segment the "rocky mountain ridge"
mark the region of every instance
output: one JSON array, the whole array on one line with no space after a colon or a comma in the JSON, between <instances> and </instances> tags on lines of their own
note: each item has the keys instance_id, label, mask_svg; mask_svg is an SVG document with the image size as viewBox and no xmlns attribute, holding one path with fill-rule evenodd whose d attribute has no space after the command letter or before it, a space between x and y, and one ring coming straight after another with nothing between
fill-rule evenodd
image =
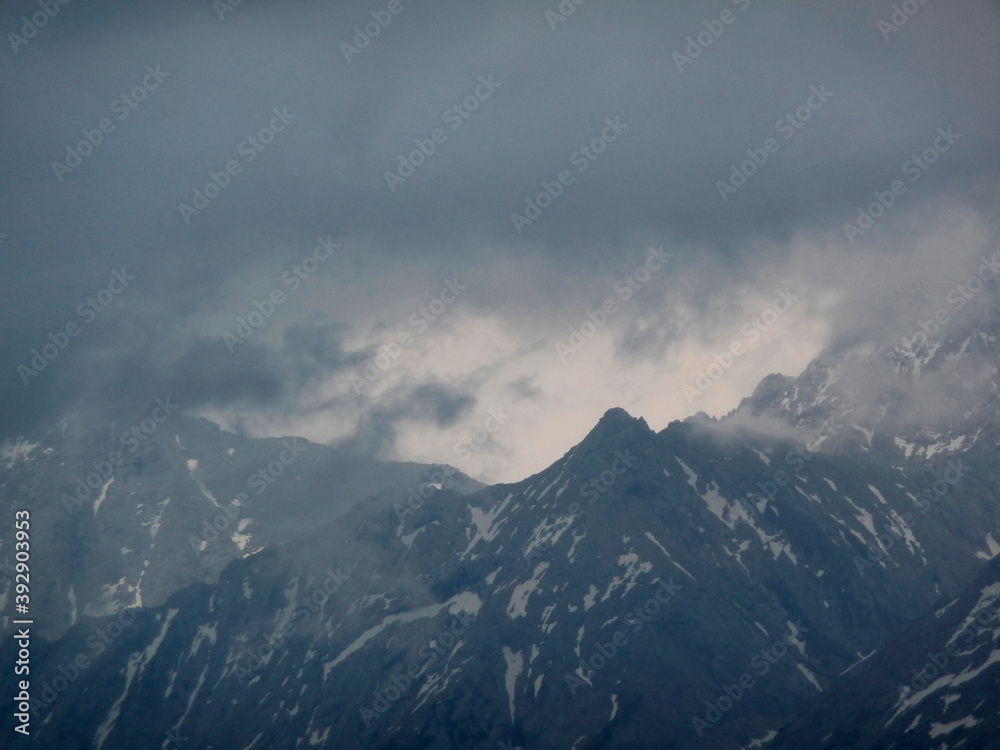
<instances>
[{"instance_id":1,"label":"rocky mountain ridge","mask_svg":"<svg viewBox=\"0 0 1000 750\"><path fill-rule=\"evenodd\" d=\"M180 587L161 604L78 618L62 638L39 649L36 669L49 691L35 706L36 747L187 747L570 748L736 748L812 734L792 734L813 706L895 641L906 643L922 619L957 598L954 612L973 613L976 579L997 555L996 442L991 402L979 400L949 421L919 420L922 390L957 377L972 357L985 375L964 390L956 384L955 404L996 381L994 334L946 340L908 373L874 350L838 364L822 357L795 380L772 375L727 419L694 418L657 431L620 409L610 409L591 432L552 466L520 482L476 488L467 483L425 482L419 494L391 485L331 514L305 491L297 503L313 512L306 531L293 515L294 541L274 534L257 553L231 555L217 580ZM222 472L200 465L187 480L221 498ZM296 463L298 486L328 488L330 480L311 477L320 464ZM939 747L930 729L905 747ZM979 710L969 731L985 732L991 721ZM873 388L873 372L903 378ZM89 664L68 677L81 653ZM862 410L869 395L885 408ZM983 679L995 679L991 664L982 663Z\"/></svg>"}]
</instances>

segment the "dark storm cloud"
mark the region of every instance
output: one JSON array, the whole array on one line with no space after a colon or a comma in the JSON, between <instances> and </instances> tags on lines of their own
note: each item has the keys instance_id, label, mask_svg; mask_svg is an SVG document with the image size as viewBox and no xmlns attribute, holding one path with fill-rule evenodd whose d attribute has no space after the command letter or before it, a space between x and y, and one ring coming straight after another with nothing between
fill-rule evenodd
<instances>
[{"instance_id":1,"label":"dark storm cloud","mask_svg":"<svg viewBox=\"0 0 1000 750\"><path fill-rule=\"evenodd\" d=\"M905 27L885 38L876 23L892 13L892 3L813 2L766 4L757 0L692 4L680 9L660 3L588 1L553 29L545 14L559 3L409 3L348 62L342 49L385 3L240 5L221 20L208 0L173 3L69 3L20 48L2 50L0 133L0 273L12 281L2 299L2 423L24 430L38 416L86 393L172 388L198 404L282 404L294 389L355 363L329 321L355 326L363 306L427 300L442 278L479 276L480 286L461 303L523 322L526 339L559 329L638 262L646 245L678 249L669 277L634 304L635 314L653 315L670 298L687 300L709 325L711 296L782 258L795 236L844 241L842 226L900 175L903 164L951 124L962 138L899 202L899 215L945 196L962 205L985 206L997 194L998 8L992 3L926 3ZM276 339L260 337L233 356L211 340L321 238L331 234L345 248L335 270L321 278L323 320L290 312L297 325ZM76 309L124 265L137 280L26 388L16 368L69 321L80 322ZM695 331L666 316L657 325L626 329L622 353L649 353ZM389 406L368 418L372 446L436 398L416 390L414 407ZM717 184L770 137L780 148L724 202ZM537 218L517 231L512 219L565 169L574 176ZM52 167L105 119L115 126L70 173ZM725 10L735 19L681 71L675 58ZM444 131L432 154L391 190L384 175L433 137L436 127ZM859 256L893 248L891 216L856 243ZM0 8L0 33L17 33L38 5L19 1ZM196 215L178 210L213 179L226 185ZM819 89L832 92L819 108L807 108ZM359 288L380 290L381 298L359 301ZM809 120L778 126L799 108ZM146 82L143 102L129 93Z\"/></svg>"},{"instance_id":2,"label":"dark storm cloud","mask_svg":"<svg viewBox=\"0 0 1000 750\"><path fill-rule=\"evenodd\" d=\"M277 410L289 415L298 413L297 398L304 391L334 373L359 368L369 352L345 353L337 326L296 324L287 329L279 343L270 346L251 338L231 352L221 338L198 338L171 348L167 330L116 327L119 334L98 342L95 347L66 350L71 359L64 363L53 361L53 388L70 402L88 410L99 422L115 417L128 419L143 411L154 398L168 396L187 410L233 408L237 414L246 410Z\"/></svg>"}]
</instances>

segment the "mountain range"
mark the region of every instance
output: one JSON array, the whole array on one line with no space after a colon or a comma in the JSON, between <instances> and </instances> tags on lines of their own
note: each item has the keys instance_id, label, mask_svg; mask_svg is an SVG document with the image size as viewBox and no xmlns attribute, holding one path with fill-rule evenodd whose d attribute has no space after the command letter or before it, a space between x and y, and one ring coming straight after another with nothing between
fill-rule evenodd
<instances>
[{"instance_id":1,"label":"mountain range","mask_svg":"<svg viewBox=\"0 0 1000 750\"><path fill-rule=\"evenodd\" d=\"M154 748L889 748L998 747L1000 505L996 502L1000 319L992 311L907 348L846 344L822 353L798 378L770 374L732 413L717 419L700 414L657 431L617 407L553 465L519 482L486 486L448 466L383 462L294 438L251 439L161 406L134 425L117 417L99 429L79 413L3 447L0 506L33 509L33 611L41 638L32 643L32 747ZM4 574L1 664L14 663L18 647L8 606L13 586ZM11 530L0 531L0 561L13 561ZM0 679L5 694L17 693L10 669ZM0 729L11 737L13 717L5 714Z\"/></svg>"}]
</instances>

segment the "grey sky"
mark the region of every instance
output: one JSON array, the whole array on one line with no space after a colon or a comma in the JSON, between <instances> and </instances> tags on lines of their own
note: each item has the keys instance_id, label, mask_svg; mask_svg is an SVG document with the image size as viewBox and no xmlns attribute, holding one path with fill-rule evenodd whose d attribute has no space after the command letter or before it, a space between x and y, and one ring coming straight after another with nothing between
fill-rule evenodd
<instances>
[{"instance_id":1,"label":"grey sky","mask_svg":"<svg viewBox=\"0 0 1000 750\"><path fill-rule=\"evenodd\" d=\"M489 478L512 478L545 465L581 437L607 407L623 405L658 427L701 408L722 414L771 370L796 374L824 345L897 336L996 246L1000 7L988 2L925 2L898 31L879 31L894 11L891 2L685 3L587 1L553 29L545 14L560 4L410 2L349 62L340 47L389 3L263 3L247 0L220 19L210 1L66 5L15 52L11 38L41 6L25 2L0 3L0 235L3 315L0 424L12 435L81 402L110 412L136 410L167 394L187 408L259 434L296 433L396 457L458 462L454 444L483 425L489 408L507 407L511 421L461 469ZM800 297L729 374L693 406L680 393L783 289ZM842 226L899 178L907 188L872 229L849 242ZM230 353L222 337L276 288L287 297L254 335ZM594 338L564 363L555 349L609 297L621 303ZM80 333L25 387L18 369L71 320ZM771 137L776 148L745 184L722 199L718 184ZM233 160L240 171L188 222L178 208ZM661 245L672 258L626 301L615 287ZM76 312L124 267L135 278L91 322ZM355 379L382 345L405 331L413 341L360 390ZM293 290L283 277L327 237L341 247ZM511 222L564 169L574 178L529 226ZM950 127L960 135L914 183L903 167ZM52 168L105 118L114 126L72 172ZM435 151L391 190L384 176L418 148L417 139ZM722 33L680 72L673 55L710 26ZM124 117L121 96L144 81L157 84ZM615 136L592 161L578 151L603 133ZM267 144L246 141L271 123L283 126ZM467 288L445 303L446 280ZM515 456L492 440L502 437L522 448Z\"/></svg>"}]
</instances>

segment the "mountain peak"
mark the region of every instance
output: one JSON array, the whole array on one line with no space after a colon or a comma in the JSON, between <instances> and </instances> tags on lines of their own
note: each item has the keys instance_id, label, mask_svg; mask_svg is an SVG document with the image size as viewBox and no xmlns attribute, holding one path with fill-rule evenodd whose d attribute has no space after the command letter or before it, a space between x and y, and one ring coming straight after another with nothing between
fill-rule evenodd
<instances>
[{"instance_id":1,"label":"mountain peak","mask_svg":"<svg viewBox=\"0 0 1000 750\"><path fill-rule=\"evenodd\" d=\"M607 410L595 426L586 437L583 442L588 443L611 440L618 442L623 440L639 438L653 433L644 419L640 417L633 417L624 408L614 407Z\"/></svg>"},{"instance_id":2,"label":"mountain peak","mask_svg":"<svg viewBox=\"0 0 1000 750\"><path fill-rule=\"evenodd\" d=\"M599 421L598 425L609 423L618 423L622 424L631 423L639 420L631 415L624 409L620 407L612 407L607 410Z\"/></svg>"}]
</instances>

